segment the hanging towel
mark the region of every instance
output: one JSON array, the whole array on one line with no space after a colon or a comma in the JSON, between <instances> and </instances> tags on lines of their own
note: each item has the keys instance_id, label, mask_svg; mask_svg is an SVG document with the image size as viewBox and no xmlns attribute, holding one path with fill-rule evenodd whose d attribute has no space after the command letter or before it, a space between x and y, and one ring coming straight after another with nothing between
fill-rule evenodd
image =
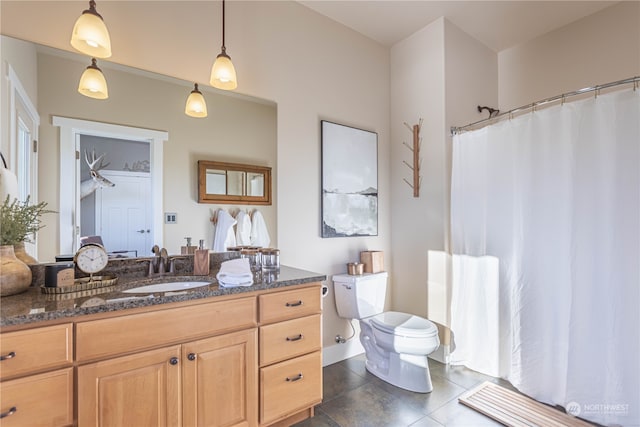
<instances>
[{"instance_id":1,"label":"hanging towel","mask_svg":"<svg viewBox=\"0 0 640 427\"><path fill-rule=\"evenodd\" d=\"M214 239L212 249L215 252L225 252L229 246L236 246L235 235L233 227L236 223L236 220L228 213L222 209L217 210L217 220L215 228Z\"/></svg>"},{"instance_id":2,"label":"hanging towel","mask_svg":"<svg viewBox=\"0 0 640 427\"><path fill-rule=\"evenodd\" d=\"M2 163L0 166L0 203L4 203L4 202L8 195L11 201L12 200L18 197L18 187L17 178L15 174L8 169L3 155L2 157Z\"/></svg>"},{"instance_id":3,"label":"hanging towel","mask_svg":"<svg viewBox=\"0 0 640 427\"><path fill-rule=\"evenodd\" d=\"M220 287L230 287L249 286L253 284L253 276L251 272L248 258L240 258L231 260L221 263L220 269L216 276Z\"/></svg>"},{"instance_id":4,"label":"hanging towel","mask_svg":"<svg viewBox=\"0 0 640 427\"><path fill-rule=\"evenodd\" d=\"M255 210L252 215L251 234L251 245L261 247L269 247L270 241L270 237L267 229L266 224L262 215L258 210Z\"/></svg>"},{"instance_id":5,"label":"hanging towel","mask_svg":"<svg viewBox=\"0 0 640 427\"><path fill-rule=\"evenodd\" d=\"M244 246L251 245L251 221L249 215L245 211L241 210L238 213L235 218L237 222L236 231L236 244L240 246Z\"/></svg>"}]
</instances>

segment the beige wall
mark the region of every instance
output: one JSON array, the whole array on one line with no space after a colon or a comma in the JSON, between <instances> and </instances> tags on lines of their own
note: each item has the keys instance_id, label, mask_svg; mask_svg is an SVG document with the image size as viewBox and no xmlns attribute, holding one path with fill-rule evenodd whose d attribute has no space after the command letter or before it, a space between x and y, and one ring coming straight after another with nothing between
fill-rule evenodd
<instances>
[{"instance_id":1,"label":"beige wall","mask_svg":"<svg viewBox=\"0 0 640 427\"><path fill-rule=\"evenodd\" d=\"M392 305L394 309L420 315L427 316L427 251L431 249L444 250L444 193L443 176L445 172L444 155L445 82L444 19L440 19L393 46L391 50L391 118L392 140L391 166L392 210ZM418 199L413 197L413 191L402 179L412 182L412 172L402 161L412 162L412 152L404 145L403 141L411 145L412 134L403 123L405 122L411 126L418 123L423 118L421 153L422 164L421 169L422 182Z\"/></svg>"},{"instance_id":2,"label":"beige wall","mask_svg":"<svg viewBox=\"0 0 640 427\"><path fill-rule=\"evenodd\" d=\"M622 2L523 44L500 52L498 57L499 63L500 109L506 111L538 100L583 88L640 75L640 2L636 1Z\"/></svg>"},{"instance_id":3,"label":"beige wall","mask_svg":"<svg viewBox=\"0 0 640 427\"><path fill-rule=\"evenodd\" d=\"M448 269L449 203L451 160L450 126L480 119L476 105L497 105L497 54L445 19L441 19L391 47L391 100L392 156L391 163L392 209L393 309L426 316L442 325L449 325L449 278ZM413 197L411 188L403 181L403 177L411 181L411 172L402 161L411 162L411 152L401 142L411 142L411 134L402 122L414 124L423 117L421 154L422 162L421 170L422 182L418 199ZM447 342L444 334L441 341Z\"/></svg>"},{"instance_id":4,"label":"beige wall","mask_svg":"<svg viewBox=\"0 0 640 427\"><path fill-rule=\"evenodd\" d=\"M295 2L246 2L227 3L226 44L238 73L239 92L275 101L277 105L277 237L282 263L330 275L346 271L345 263L356 259L360 250L371 249L390 251L389 124L389 50ZM208 82L211 65L220 45L220 2L124 2L104 0L98 3L98 11L104 16L112 37L113 61L201 83ZM327 239L320 238L320 122L324 119L377 132L379 161L379 235L375 237ZM2 33L71 51L68 41L73 23L86 5L78 2L16 2L4 1L0 4ZM347 321L336 317L332 293L324 301L324 344L330 347L336 334L349 335L350 331ZM189 155L178 151L165 152L165 167L172 158L176 176L188 169ZM202 144L202 153L210 153L215 148Z\"/></svg>"}]
</instances>

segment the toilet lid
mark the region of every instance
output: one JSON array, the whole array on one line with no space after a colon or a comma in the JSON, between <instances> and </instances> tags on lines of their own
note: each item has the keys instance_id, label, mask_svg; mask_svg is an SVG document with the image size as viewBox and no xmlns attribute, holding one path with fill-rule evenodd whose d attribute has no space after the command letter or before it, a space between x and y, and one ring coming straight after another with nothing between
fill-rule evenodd
<instances>
[{"instance_id":1,"label":"toilet lid","mask_svg":"<svg viewBox=\"0 0 640 427\"><path fill-rule=\"evenodd\" d=\"M438 331L436 326L431 322L421 317L405 313L397 312L385 312L371 318L371 324L377 329L387 333L409 337L423 338L437 335Z\"/></svg>"}]
</instances>

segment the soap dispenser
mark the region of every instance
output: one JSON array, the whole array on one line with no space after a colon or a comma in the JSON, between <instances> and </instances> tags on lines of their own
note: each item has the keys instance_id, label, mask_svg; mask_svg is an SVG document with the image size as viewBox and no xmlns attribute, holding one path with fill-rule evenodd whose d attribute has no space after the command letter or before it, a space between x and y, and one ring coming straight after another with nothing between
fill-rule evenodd
<instances>
[{"instance_id":1,"label":"soap dispenser","mask_svg":"<svg viewBox=\"0 0 640 427\"><path fill-rule=\"evenodd\" d=\"M191 243L192 238L190 237L185 237L186 242L186 246L181 246L181 255L193 255L196 249L196 246L192 246Z\"/></svg>"},{"instance_id":2,"label":"soap dispenser","mask_svg":"<svg viewBox=\"0 0 640 427\"><path fill-rule=\"evenodd\" d=\"M209 250L204 248L204 240L199 240L199 248L194 250L194 268L193 275L204 276L209 275L209 265L210 263Z\"/></svg>"}]
</instances>

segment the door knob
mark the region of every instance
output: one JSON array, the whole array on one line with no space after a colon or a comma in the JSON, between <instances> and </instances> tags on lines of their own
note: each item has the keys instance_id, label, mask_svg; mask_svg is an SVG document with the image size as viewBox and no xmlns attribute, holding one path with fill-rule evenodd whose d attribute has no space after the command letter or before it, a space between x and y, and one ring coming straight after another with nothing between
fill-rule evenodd
<instances>
[{"instance_id":1,"label":"door knob","mask_svg":"<svg viewBox=\"0 0 640 427\"><path fill-rule=\"evenodd\" d=\"M143 229L139 230L136 231L139 233L145 233L145 230Z\"/></svg>"},{"instance_id":2,"label":"door knob","mask_svg":"<svg viewBox=\"0 0 640 427\"><path fill-rule=\"evenodd\" d=\"M187 357L188 357L188 360L193 361L196 359L196 354L194 353L189 353Z\"/></svg>"},{"instance_id":3,"label":"door knob","mask_svg":"<svg viewBox=\"0 0 640 427\"><path fill-rule=\"evenodd\" d=\"M171 359L170 357L169 363L172 365L177 365L179 361L180 360L176 357L172 357Z\"/></svg>"}]
</instances>

